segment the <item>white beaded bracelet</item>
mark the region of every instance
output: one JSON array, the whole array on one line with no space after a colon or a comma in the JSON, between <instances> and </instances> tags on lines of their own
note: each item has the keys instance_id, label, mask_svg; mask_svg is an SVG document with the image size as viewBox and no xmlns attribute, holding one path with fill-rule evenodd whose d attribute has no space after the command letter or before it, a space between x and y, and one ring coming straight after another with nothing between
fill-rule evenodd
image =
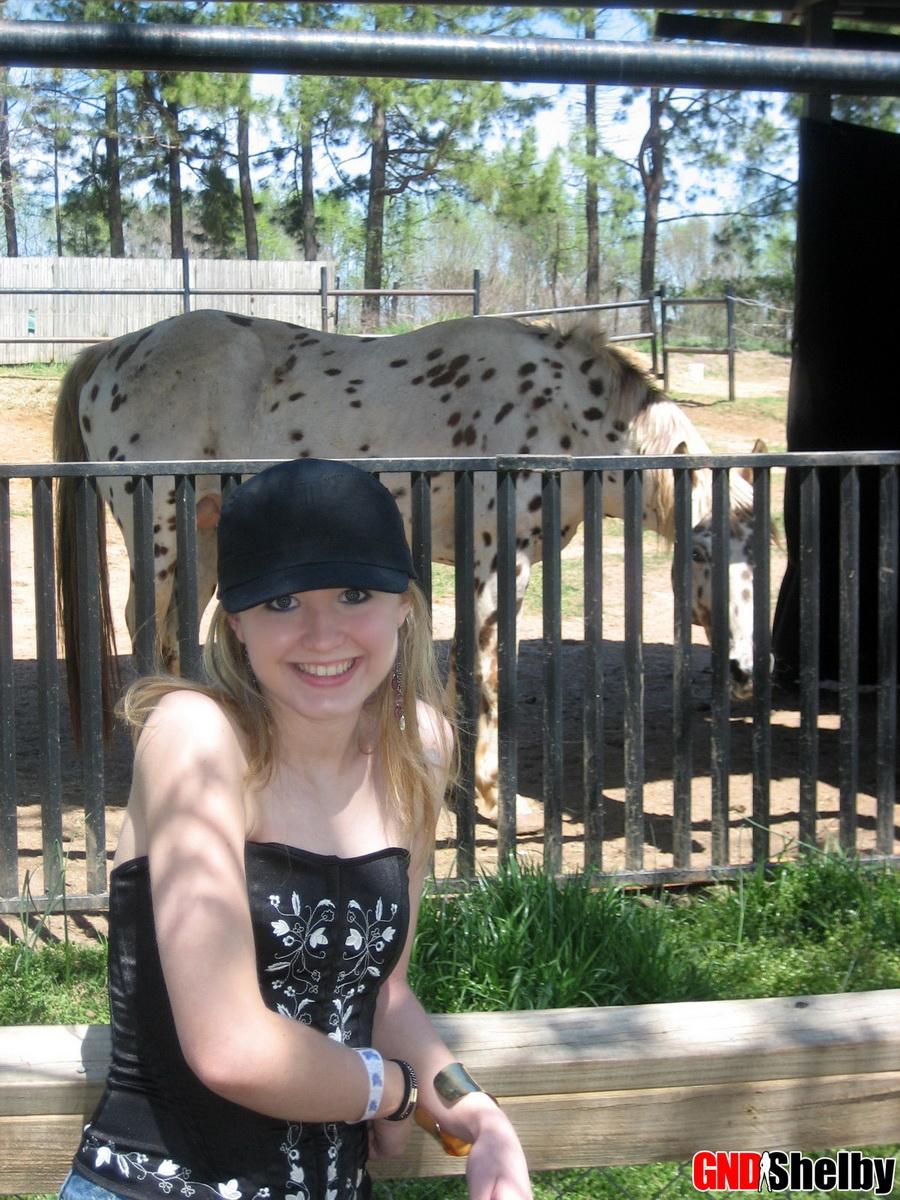
<instances>
[{"instance_id":1,"label":"white beaded bracelet","mask_svg":"<svg viewBox=\"0 0 900 1200\"><path fill-rule=\"evenodd\" d=\"M364 1113L355 1123L359 1123L373 1119L381 1103L384 1087L384 1076L383 1059L381 1055L376 1049L369 1047L362 1048L354 1047L365 1065L367 1071L369 1083L369 1092L368 1099Z\"/></svg>"}]
</instances>

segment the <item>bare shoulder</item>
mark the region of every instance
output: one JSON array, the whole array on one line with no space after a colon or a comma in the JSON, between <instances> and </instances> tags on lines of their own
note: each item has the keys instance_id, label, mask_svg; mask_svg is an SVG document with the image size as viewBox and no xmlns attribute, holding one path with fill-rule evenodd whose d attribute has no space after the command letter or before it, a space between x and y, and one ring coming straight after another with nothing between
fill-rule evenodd
<instances>
[{"instance_id":1,"label":"bare shoulder","mask_svg":"<svg viewBox=\"0 0 900 1200\"><path fill-rule=\"evenodd\" d=\"M178 688L169 692L159 700L146 722L138 740L135 757L136 772L166 768L166 772L177 764L182 767L188 762L215 761L222 770L242 774L246 767L243 738L224 706L211 696L198 691Z\"/></svg>"},{"instance_id":2,"label":"bare shoulder","mask_svg":"<svg viewBox=\"0 0 900 1200\"><path fill-rule=\"evenodd\" d=\"M417 713L420 736L424 753L428 759L444 769L449 768L452 756L453 740L453 730L444 715L425 702L420 700L417 703Z\"/></svg>"}]
</instances>

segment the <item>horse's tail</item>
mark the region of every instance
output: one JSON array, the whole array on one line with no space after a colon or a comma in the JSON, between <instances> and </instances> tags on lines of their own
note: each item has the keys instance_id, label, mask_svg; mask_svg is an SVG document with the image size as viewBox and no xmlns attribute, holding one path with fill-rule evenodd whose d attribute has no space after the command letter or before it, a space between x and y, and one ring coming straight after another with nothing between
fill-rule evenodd
<instances>
[{"instance_id":1,"label":"horse's tail","mask_svg":"<svg viewBox=\"0 0 900 1200\"><path fill-rule=\"evenodd\" d=\"M79 612L79 586L76 529L76 491L79 481L73 476L63 476L58 481L56 496L56 543L57 595L67 671L67 683L73 734L77 745L81 740L81 646ZM79 425L78 400L81 391L108 347L101 342L81 352L65 374L59 391L53 426L53 457L56 462L84 462L88 458ZM101 635L101 681L104 738L108 739L112 731L114 698L119 686L115 636L110 603L105 521L105 505L98 489L97 496L97 526Z\"/></svg>"}]
</instances>

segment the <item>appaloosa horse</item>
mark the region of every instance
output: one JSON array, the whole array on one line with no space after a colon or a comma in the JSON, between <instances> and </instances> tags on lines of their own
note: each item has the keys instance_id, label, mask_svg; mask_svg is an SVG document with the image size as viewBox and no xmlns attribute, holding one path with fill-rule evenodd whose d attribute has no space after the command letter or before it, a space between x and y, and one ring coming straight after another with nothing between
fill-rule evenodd
<instances>
[{"instance_id":1,"label":"appaloosa horse","mask_svg":"<svg viewBox=\"0 0 900 1200\"><path fill-rule=\"evenodd\" d=\"M502 318L464 318L385 338L332 335L282 322L209 310L179 316L83 351L63 380L54 425L54 455L58 461L257 459L312 456L337 458L513 454L558 455L705 453L709 450L684 413L660 392L628 355L607 344L602 334L582 319L564 330ZM495 481L489 473L475 474L475 573L478 675L482 695L476 764L478 789L489 809L496 803L496 616L497 606ZM734 680L746 687L752 663L752 577L748 559L752 493L745 479L731 473L730 655ZM177 669L177 619L173 588L176 565L174 495L170 479L160 479L153 492L157 622L165 664ZM692 473L693 619L709 630L711 485L709 470ZM197 476L198 601L201 613L214 591L219 477ZM518 478L517 595L521 604L532 563L541 558L540 475L536 472ZM449 476L436 476L432 483L433 559L449 564L454 558L454 493ZM644 524L672 541L672 472L646 471L644 479ZM62 479L58 494L61 536L59 571L63 596L76 596L74 539L63 528L67 513L71 519L73 481ZM108 478L102 485L133 562L132 508L129 479ZM566 545L583 519L581 477L565 472L561 490L561 540ZM70 673L76 673L74 607L70 601L62 613ZM621 476L612 476L604 490L606 515L622 515ZM388 481L407 519L410 497L401 477ZM134 635L133 587L125 616Z\"/></svg>"}]
</instances>

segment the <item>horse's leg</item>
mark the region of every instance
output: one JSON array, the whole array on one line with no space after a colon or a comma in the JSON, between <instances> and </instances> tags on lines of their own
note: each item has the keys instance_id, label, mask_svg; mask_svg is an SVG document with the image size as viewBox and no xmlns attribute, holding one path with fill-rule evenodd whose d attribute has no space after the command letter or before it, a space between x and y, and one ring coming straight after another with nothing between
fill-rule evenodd
<instances>
[{"instance_id":1,"label":"horse's leg","mask_svg":"<svg viewBox=\"0 0 900 1200\"><path fill-rule=\"evenodd\" d=\"M476 749L476 790L488 815L496 814L498 806L499 774L498 681L498 652L497 576L493 574L484 579L484 587L479 589L476 578L476 679L479 691L479 716ZM520 612L530 573L530 559L525 551L519 550L516 557L516 612ZM518 632L513 662L517 662Z\"/></svg>"}]
</instances>

